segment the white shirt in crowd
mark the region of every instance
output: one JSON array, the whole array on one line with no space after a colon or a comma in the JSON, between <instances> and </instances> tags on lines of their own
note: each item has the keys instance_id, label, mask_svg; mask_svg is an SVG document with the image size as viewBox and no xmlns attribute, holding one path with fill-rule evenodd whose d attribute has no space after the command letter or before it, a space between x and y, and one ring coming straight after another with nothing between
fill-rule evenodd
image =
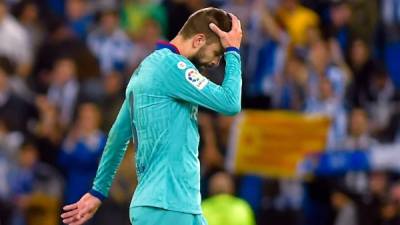
<instances>
[{"instance_id":1,"label":"white shirt in crowd","mask_svg":"<svg viewBox=\"0 0 400 225\"><path fill-rule=\"evenodd\" d=\"M0 23L0 54L5 56L14 62L18 64L26 64L32 62L32 48L30 44L27 32L24 29L14 18L10 16L6 16Z\"/></svg>"}]
</instances>

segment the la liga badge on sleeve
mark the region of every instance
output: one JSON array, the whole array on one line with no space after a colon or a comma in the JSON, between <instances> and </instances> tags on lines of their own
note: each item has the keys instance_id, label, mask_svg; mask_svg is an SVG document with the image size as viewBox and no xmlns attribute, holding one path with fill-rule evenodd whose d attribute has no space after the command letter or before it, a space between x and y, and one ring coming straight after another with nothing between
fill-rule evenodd
<instances>
[{"instance_id":1,"label":"la liga badge on sleeve","mask_svg":"<svg viewBox=\"0 0 400 225\"><path fill-rule=\"evenodd\" d=\"M202 75L196 70L192 68L190 68L185 71L185 77L187 81L199 90L201 90L207 85L208 81L208 79Z\"/></svg>"}]
</instances>

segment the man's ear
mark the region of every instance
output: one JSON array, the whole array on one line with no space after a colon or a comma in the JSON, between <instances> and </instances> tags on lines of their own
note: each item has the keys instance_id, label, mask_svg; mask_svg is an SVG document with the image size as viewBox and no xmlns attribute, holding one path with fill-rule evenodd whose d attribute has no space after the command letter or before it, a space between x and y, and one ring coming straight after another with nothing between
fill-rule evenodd
<instances>
[{"instance_id":1,"label":"man's ear","mask_svg":"<svg viewBox=\"0 0 400 225\"><path fill-rule=\"evenodd\" d=\"M204 34L196 34L193 38L193 48L197 49L203 47L206 43L206 38Z\"/></svg>"}]
</instances>

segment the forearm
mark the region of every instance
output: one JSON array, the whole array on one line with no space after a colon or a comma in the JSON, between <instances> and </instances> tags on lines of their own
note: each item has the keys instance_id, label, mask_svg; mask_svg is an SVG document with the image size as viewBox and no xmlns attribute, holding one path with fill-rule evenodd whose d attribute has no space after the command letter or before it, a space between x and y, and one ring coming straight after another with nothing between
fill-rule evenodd
<instances>
[{"instance_id":1,"label":"forearm","mask_svg":"<svg viewBox=\"0 0 400 225\"><path fill-rule=\"evenodd\" d=\"M203 76L194 68L189 68L182 76L182 72L177 69L175 74L174 79L170 79L165 82L165 86L168 87L169 92L173 97L193 103L226 115L234 115L241 111L241 87L242 83L241 74L241 67L240 56L237 48L231 48L226 51L225 56L226 64L224 80L222 85L218 85L208 80ZM196 80L192 81L190 76L196 77ZM172 65L176 65L175 61ZM185 76L185 80L181 79Z\"/></svg>"},{"instance_id":2,"label":"forearm","mask_svg":"<svg viewBox=\"0 0 400 225\"><path fill-rule=\"evenodd\" d=\"M232 114L232 112L239 112L241 107L241 88L242 84L241 71L241 62L239 53L233 50L225 52L225 57L226 63L224 80L221 86L223 90L223 94L225 107L225 114Z\"/></svg>"},{"instance_id":3,"label":"forearm","mask_svg":"<svg viewBox=\"0 0 400 225\"><path fill-rule=\"evenodd\" d=\"M125 154L127 147L129 143L129 140L116 146L112 142L119 142L117 135L111 134L116 132L110 132L110 135L100 162L96 175L91 192L93 194L94 190L103 196L96 196L102 199L107 197L113 181L118 168ZM117 149L116 151L112 149Z\"/></svg>"},{"instance_id":4,"label":"forearm","mask_svg":"<svg viewBox=\"0 0 400 225\"><path fill-rule=\"evenodd\" d=\"M110 189L117 170L125 154L128 145L132 136L131 123L127 101L125 101L121 108L119 114L110 131L104 151L97 172L93 185L91 192L93 194L101 199L107 197Z\"/></svg>"}]
</instances>

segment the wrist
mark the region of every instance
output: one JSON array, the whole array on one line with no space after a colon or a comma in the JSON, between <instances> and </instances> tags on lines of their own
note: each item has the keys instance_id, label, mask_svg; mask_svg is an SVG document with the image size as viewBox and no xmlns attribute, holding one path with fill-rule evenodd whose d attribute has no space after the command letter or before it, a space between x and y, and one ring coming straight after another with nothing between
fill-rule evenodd
<instances>
[{"instance_id":1,"label":"wrist","mask_svg":"<svg viewBox=\"0 0 400 225\"><path fill-rule=\"evenodd\" d=\"M236 52L240 54L240 51L238 47L230 46L225 48L225 52L229 52L232 51Z\"/></svg>"},{"instance_id":2,"label":"wrist","mask_svg":"<svg viewBox=\"0 0 400 225\"><path fill-rule=\"evenodd\" d=\"M95 190L96 189L92 189L89 191L89 195L90 194L95 197L98 198L102 203L106 198L106 196L101 193L100 192Z\"/></svg>"}]
</instances>

